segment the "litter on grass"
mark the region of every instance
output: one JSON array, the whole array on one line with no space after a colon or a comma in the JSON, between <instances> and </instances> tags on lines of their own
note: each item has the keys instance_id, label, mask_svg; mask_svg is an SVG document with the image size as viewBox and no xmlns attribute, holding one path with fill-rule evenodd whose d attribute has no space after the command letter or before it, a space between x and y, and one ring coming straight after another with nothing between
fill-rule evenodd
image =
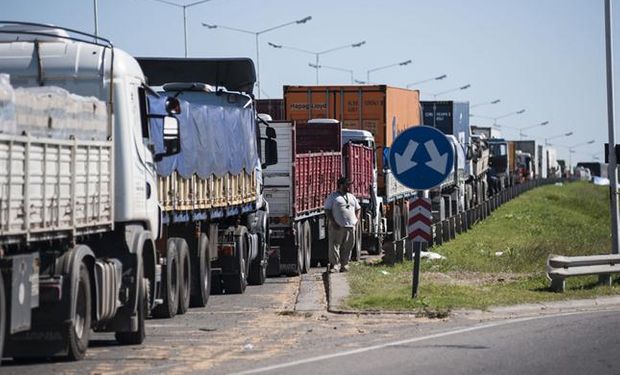
<instances>
[{"instance_id":1,"label":"litter on grass","mask_svg":"<svg viewBox=\"0 0 620 375\"><path fill-rule=\"evenodd\" d=\"M437 260L446 259L446 257L434 252L428 251L423 251L420 256L421 258L425 258L431 260Z\"/></svg>"}]
</instances>

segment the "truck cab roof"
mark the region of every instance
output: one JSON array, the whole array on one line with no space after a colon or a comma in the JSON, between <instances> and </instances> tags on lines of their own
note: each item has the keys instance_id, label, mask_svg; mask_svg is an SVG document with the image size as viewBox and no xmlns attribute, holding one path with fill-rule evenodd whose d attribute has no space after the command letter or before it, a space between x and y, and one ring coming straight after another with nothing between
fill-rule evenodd
<instances>
[{"instance_id":1,"label":"truck cab roof","mask_svg":"<svg viewBox=\"0 0 620 375\"><path fill-rule=\"evenodd\" d=\"M349 142L365 145L369 147L375 147L375 141L374 137L371 132L365 130L357 129L342 129L341 134L341 140L342 146Z\"/></svg>"}]
</instances>

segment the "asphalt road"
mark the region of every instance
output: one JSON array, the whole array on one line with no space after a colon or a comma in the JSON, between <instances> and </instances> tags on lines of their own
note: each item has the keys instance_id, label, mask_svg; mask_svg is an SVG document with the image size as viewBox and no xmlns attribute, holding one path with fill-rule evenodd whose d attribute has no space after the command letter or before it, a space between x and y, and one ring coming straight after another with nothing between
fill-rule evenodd
<instances>
[{"instance_id":1,"label":"asphalt road","mask_svg":"<svg viewBox=\"0 0 620 375\"><path fill-rule=\"evenodd\" d=\"M618 327L620 303L597 306L592 303L569 310L583 310L577 315L557 315L563 308L554 310L537 306L519 311L485 312L463 312L444 320L430 320L407 315L329 314L326 310L321 269L314 269L311 273L302 277L268 279L266 285L249 287L244 295L212 296L206 309L191 309L187 314L168 320L148 320L147 325L147 339L144 345L123 347L116 344L111 334L96 334L91 341L86 359L80 362L65 362L61 360L38 363L3 362L0 374L132 374L136 373L197 374L260 373L277 374L406 374L419 373L448 374L494 374L577 373L620 374Z\"/></svg>"},{"instance_id":2,"label":"asphalt road","mask_svg":"<svg viewBox=\"0 0 620 375\"><path fill-rule=\"evenodd\" d=\"M620 357L618 353L620 346L620 309L609 311L564 313L490 322L418 336L405 334L398 340L289 361L238 373L243 374L293 374L300 375L337 373L342 374L503 374L511 375L536 374L620 374Z\"/></svg>"}]
</instances>

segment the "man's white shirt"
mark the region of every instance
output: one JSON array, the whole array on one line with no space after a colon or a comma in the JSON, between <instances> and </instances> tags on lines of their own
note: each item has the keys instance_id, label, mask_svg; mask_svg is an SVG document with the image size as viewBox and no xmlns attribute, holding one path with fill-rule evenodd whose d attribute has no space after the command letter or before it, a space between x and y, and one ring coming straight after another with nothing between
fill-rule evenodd
<instances>
[{"instance_id":1,"label":"man's white shirt","mask_svg":"<svg viewBox=\"0 0 620 375\"><path fill-rule=\"evenodd\" d=\"M357 218L355 212L361 208L359 203L353 194L349 193L343 194L337 191L330 194L327 198L325 202L324 208L332 211L333 216L338 225L342 227L355 227L357 223Z\"/></svg>"}]
</instances>

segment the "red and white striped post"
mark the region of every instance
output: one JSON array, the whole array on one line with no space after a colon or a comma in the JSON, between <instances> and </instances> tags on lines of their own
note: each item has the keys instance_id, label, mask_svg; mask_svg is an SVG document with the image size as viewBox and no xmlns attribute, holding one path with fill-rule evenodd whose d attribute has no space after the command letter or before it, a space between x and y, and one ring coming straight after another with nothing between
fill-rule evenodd
<instances>
[{"instance_id":1,"label":"red and white striped post","mask_svg":"<svg viewBox=\"0 0 620 375\"><path fill-rule=\"evenodd\" d=\"M422 248L426 248L427 244L432 240L432 212L431 199L419 196L409 200L408 221L408 236L411 240L413 248L412 253L414 256L414 261L412 287L412 298L417 298L418 287L419 283L420 265L420 255Z\"/></svg>"}]
</instances>

